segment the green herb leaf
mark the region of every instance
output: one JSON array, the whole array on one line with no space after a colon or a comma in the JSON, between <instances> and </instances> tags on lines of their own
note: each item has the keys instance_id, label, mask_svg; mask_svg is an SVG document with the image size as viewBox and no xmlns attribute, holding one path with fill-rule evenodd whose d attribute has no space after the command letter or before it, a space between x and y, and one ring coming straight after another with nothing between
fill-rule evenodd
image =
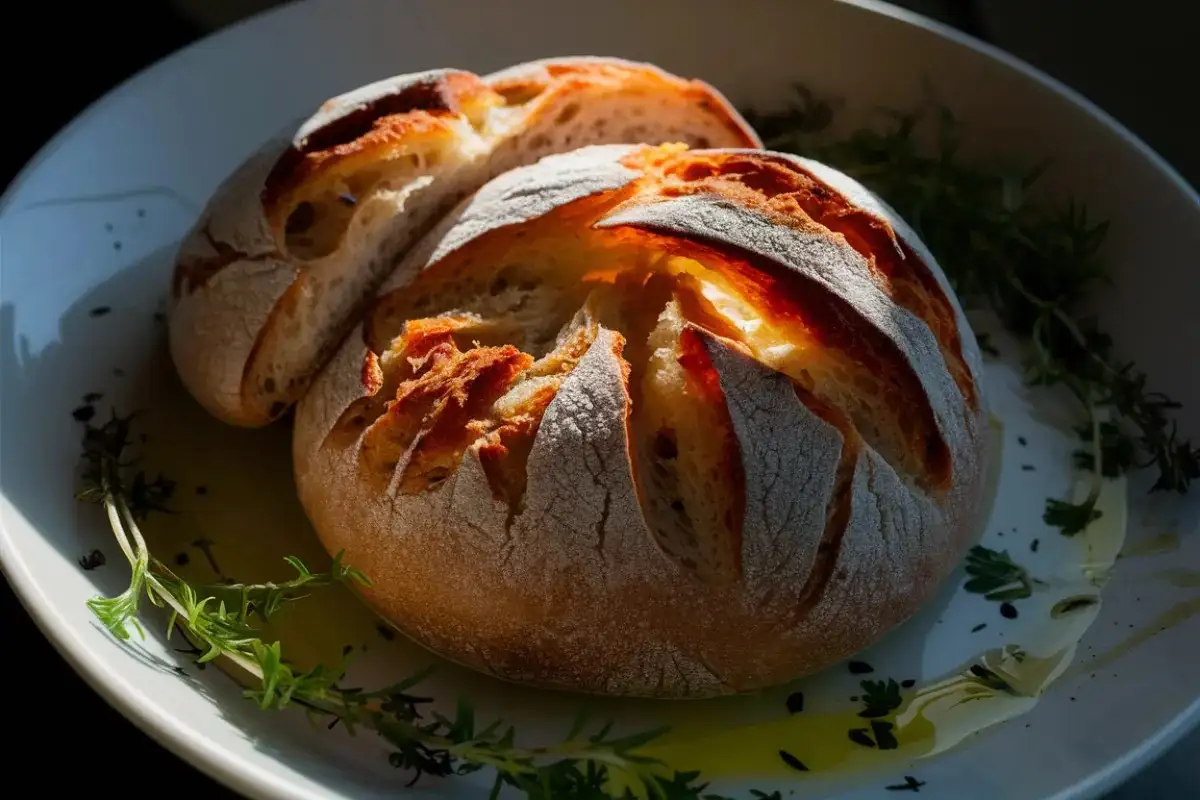
<instances>
[{"instance_id":1,"label":"green herb leaf","mask_svg":"<svg viewBox=\"0 0 1200 800\"><path fill-rule=\"evenodd\" d=\"M1093 522L1101 517L1102 512L1095 508L1096 497L1090 497L1078 504L1051 498L1047 499L1043 516L1043 521L1049 526L1059 528L1061 533L1066 536L1073 536L1085 530Z\"/></svg>"},{"instance_id":2,"label":"green herb leaf","mask_svg":"<svg viewBox=\"0 0 1200 800\"><path fill-rule=\"evenodd\" d=\"M901 685L892 678L885 681L878 681L864 680L860 684L864 692L861 697L866 707L857 715L863 718L874 718L885 717L902 706Z\"/></svg>"},{"instance_id":3,"label":"green herb leaf","mask_svg":"<svg viewBox=\"0 0 1200 800\"><path fill-rule=\"evenodd\" d=\"M984 595L985 599L995 602L1007 602L1030 597L1033 589L1033 581L1024 567L1017 564L1012 560L1007 551L996 551L976 544L971 548L966 559L966 572L968 579L964 586L964 591Z\"/></svg>"}]
</instances>

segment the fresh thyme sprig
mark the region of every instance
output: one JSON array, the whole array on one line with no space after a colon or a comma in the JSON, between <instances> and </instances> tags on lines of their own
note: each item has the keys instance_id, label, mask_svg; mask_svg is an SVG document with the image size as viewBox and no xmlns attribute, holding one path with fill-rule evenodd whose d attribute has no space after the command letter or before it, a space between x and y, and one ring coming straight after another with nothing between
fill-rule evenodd
<instances>
[{"instance_id":1,"label":"fresh thyme sprig","mask_svg":"<svg viewBox=\"0 0 1200 800\"><path fill-rule=\"evenodd\" d=\"M367 583L366 576L335 558L330 573L313 573L297 558L286 559L299 574L288 582L194 588L153 556L141 531L122 473L133 466L126 458L132 418L114 415L104 426L85 426L83 486L77 497L104 506L112 532L131 566L130 586L118 596L94 598L87 605L116 637L128 640L131 630L144 635L137 616L142 597L169 610L168 636L178 627L198 651L198 663L224 657L258 683L245 694L264 709L300 708L331 726L339 724L352 734L361 728L373 731L392 747L391 765L414 773L412 777L461 775L491 767L495 772L492 798L508 785L536 800L556 798L635 798L653 800L722 800L707 791L698 772L677 772L638 751L665 731L653 730L626 736L613 736L611 723L587 734L587 718L580 716L562 744L546 747L526 747L517 743L514 729L498 720L479 727L471 708L461 701L453 719L423 708L432 700L411 692L429 673L424 671L383 689L368 691L339 685L349 663L300 670L285 659L280 642L264 642L262 630L253 625L255 617L268 618L286 603L305 597L312 589L337 582ZM161 497L152 499L156 510L164 510Z\"/></svg>"},{"instance_id":2,"label":"fresh thyme sprig","mask_svg":"<svg viewBox=\"0 0 1200 800\"><path fill-rule=\"evenodd\" d=\"M883 124L834 140L825 135L834 116L834 105L799 86L795 103L780 112L746 114L769 148L793 152L822 161L855 177L878 194L911 224L937 259L961 300L970 305L989 305L1012 333L1030 346L1025 376L1031 384L1064 385L1092 409L1111 409L1110 418L1102 427L1097 448L1103 452L1102 474L1112 476L1135 466L1156 468L1159 475L1151 490L1186 492L1192 480L1200 478L1200 448L1180 438L1169 413L1180 406L1165 395L1147 390L1145 375L1132 364L1116 361L1111 340L1092 318L1078 314L1079 302L1108 277L1098 256L1108 223L1091 221L1084 206L1073 201L1054 209L1030 202L1029 193L1047 165L1024 170L969 161L960 155L961 127L948 109L926 108L910 113L886 112ZM1048 504L1046 521L1067 531L1098 516L1093 495L1077 505L1056 499ZM1080 467L1096 467L1093 454L1076 459Z\"/></svg>"}]
</instances>

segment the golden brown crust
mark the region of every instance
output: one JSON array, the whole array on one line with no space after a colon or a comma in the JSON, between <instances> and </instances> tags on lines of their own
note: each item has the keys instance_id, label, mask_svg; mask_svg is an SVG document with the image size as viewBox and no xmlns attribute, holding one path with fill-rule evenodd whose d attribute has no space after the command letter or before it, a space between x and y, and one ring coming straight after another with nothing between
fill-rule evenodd
<instances>
[{"instance_id":1,"label":"golden brown crust","mask_svg":"<svg viewBox=\"0 0 1200 800\"><path fill-rule=\"evenodd\" d=\"M506 73L490 82L490 88L512 105L526 104L536 99L548 106L556 96L567 96L581 89L606 85L628 93L651 93L664 92L679 93L700 108L720 118L731 136L731 147L760 147L761 143L755 134L727 103L723 101L711 85L703 81L682 79L645 64L607 59L567 59L547 62L532 74L517 71ZM709 147L711 142L698 142L697 147Z\"/></svg>"},{"instance_id":2,"label":"golden brown crust","mask_svg":"<svg viewBox=\"0 0 1200 800\"><path fill-rule=\"evenodd\" d=\"M198 234L211 249L212 253L207 255L185 254L178 259L172 275L171 287L172 297L177 300L185 295L189 295L208 284L213 277L226 267L237 262L259 262L284 258L277 250L252 254L239 251L226 242L220 241L213 236L209 224L200 226Z\"/></svg>"},{"instance_id":3,"label":"golden brown crust","mask_svg":"<svg viewBox=\"0 0 1200 800\"><path fill-rule=\"evenodd\" d=\"M346 172L384 157L401 145L408 146L427 138L452 137L455 132L448 120L464 117L470 120L478 119L480 110L503 100L478 77L469 73L453 71L433 75L406 85L398 92L381 91L373 96L348 105L339 98L328 100L319 110L328 117L319 127L309 130L281 155L265 181L261 199L269 217L274 219L309 182L318 182L323 174L336 169Z\"/></svg>"},{"instance_id":4,"label":"golden brown crust","mask_svg":"<svg viewBox=\"0 0 1200 800\"><path fill-rule=\"evenodd\" d=\"M302 502L324 543L373 577L367 599L408 635L450 658L507 680L606 694L681 697L749 691L791 679L852 655L910 616L947 576L973 538L986 458L986 401L974 367L978 354L957 302L895 221L837 189L813 165L776 154L635 147L581 150L496 179L406 269L411 277L385 294L297 410L296 473ZM562 192L564 174L599 181L587 193ZM543 327L562 331L547 351L536 348Z\"/></svg>"}]
</instances>

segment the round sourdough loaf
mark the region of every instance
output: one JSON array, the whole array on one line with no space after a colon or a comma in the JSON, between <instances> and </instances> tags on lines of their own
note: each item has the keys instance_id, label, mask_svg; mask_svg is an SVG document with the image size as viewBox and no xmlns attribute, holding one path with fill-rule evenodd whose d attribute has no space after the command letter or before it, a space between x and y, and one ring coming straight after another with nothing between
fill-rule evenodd
<instances>
[{"instance_id":1,"label":"round sourdough loaf","mask_svg":"<svg viewBox=\"0 0 1200 800\"><path fill-rule=\"evenodd\" d=\"M854 654L911 615L957 563L972 537L984 477L986 417L977 344L943 274L909 227L853 180L821 164L781 154L743 149L692 150L679 146L591 146L503 174L455 209L410 252L297 408L293 449L300 498L326 547L371 576L367 599L404 633L451 659L511 681L614 695L697 697L751 690L792 679Z\"/></svg>"},{"instance_id":2,"label":"round sourdough loaf","mask_svg":"<svg viewBox=\"0 0 1200 800\"><path fill-rule=\"evenodd\" d=\"M172 282L169 323L171 353L182 382L205 408L228 423L260 427L286 412L356 320L361 307L405 250L453 205L494 175L549 154L588 144L682 141L699 146L760 146L756 135L716 90L701 82L681 79L649 65L604 58L569 58L527 63L483 78L460 70L438 70L390 78L327 101L314 115L253 155L218 188L179 251Z\"/></svg>"}]
</instances>

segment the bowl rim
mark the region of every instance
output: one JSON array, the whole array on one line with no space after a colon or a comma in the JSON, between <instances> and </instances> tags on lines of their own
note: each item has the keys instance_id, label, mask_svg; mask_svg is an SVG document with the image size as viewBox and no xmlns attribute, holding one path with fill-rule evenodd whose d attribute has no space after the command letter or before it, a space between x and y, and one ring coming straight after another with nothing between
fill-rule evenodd
<instances>
[{"instance_id":1,"label":"bowl rim","mask_svg":"<svg viewBox=\"0 0 1200 800\"><path fill-rule=\"evenodd\" d=\"M0 517L0 568L21 604L53 647L98 695L155 742L229 788L254 799L275 800L321 797L307 788L299 789L292 781L244 758L232 757L223 747L204 737L196 737L191 727L147 696L119 672L92 656L90 646L67 624L26 563L6 525ZM1120 137L1180 191L1200 213L1200 193L1162 156L1128 128L1075 89L1012 54L922 14L878 0L834 0L839 3L884 16L927 31L999 63L1050 90ZM48 161L69 137L120 98L138 89L150 74L168 62L181 59L227 33L254 26L270 25L276 17L302 13L312 2L291 2L258 12L200 38L142 68L89 104L38 149L0 195L0 219L8 212L15 195L35 171ZM1151 735L1104 768L1043 800L1086 800L1099 797L1128 780L1200 725L1200 694L1194 701ZM5 497L0 499L10 513L20 513Z\"/></svg>"}]
</instances>

